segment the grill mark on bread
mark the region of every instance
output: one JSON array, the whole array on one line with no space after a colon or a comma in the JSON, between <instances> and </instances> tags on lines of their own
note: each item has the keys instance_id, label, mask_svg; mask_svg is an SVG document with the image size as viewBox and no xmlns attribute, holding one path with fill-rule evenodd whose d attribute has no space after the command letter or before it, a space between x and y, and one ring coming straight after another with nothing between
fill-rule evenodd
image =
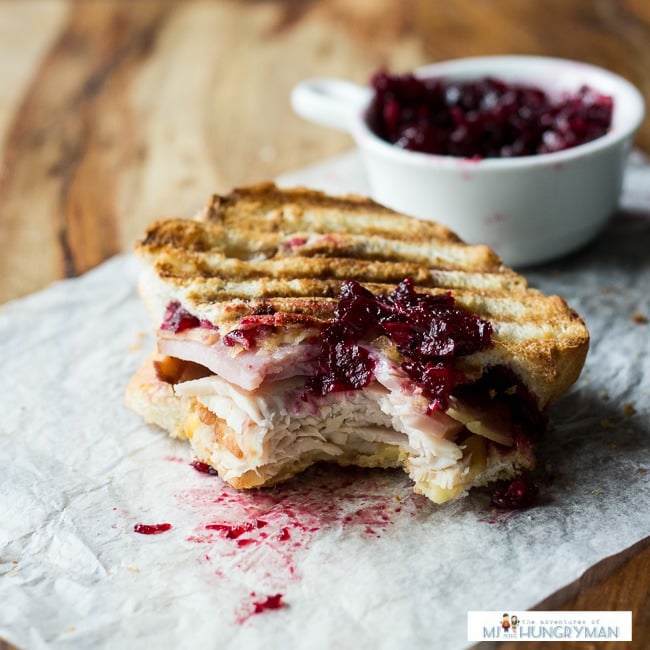
<instances>
[{"instance_id":1,"label":"grill mark on bread","mask_svg":"<svg viewBox=\"0 0 650 650\"><path fill-rule=\"evenodd\" d=\"M410 277L423 286L453 287L444 276L421 264L410 262L389 262L382 260L370 260L334 257L304 258L300 257L288 258L279 258L254 262L224 257L219 260L206 263L203 259L187 260L182 264L175 259L164 256L156 263L159 274L167 278L180 280L201 278L207 281L214 279L226 280L273 279L281 280L292 279L329 278L342 280L354 278L361 282L375 282L392 283ZM499 285L503 286L505 278L497 276Z\"/></svg>"},{"instance_id":2,"label":"grill mark on bread","mask_svg":"<svg viewBox=\"0 0 650 650\"><path fill-rule=\"evenodd\" d=\"M495 270L503 266L492 250L484 246L468 246L456 238L445 237L418 224L412 235L401 230L405 224L396 221L391 230L379 230L370 226L362 229L358 227L348 231L341 230L347 217L339 214L338 231L332 221L322 228L309 227L308 223L283 222L282 227L271 231L264 230L264 225L233 223L225 225L192 221L190 227L186 219L172 219L155 223L148 229L145 237L138 247L141 251L155 254L174 251L189 254L202 252L244 259L267 259L274 256L293 257L298 249L301 256L351 257L362 259L406 260L422 263L434 263L438 260L440 265L465 269ZM295 247L291 244L297 237L304 238L305 243Z\"/></svg>"},{"instance_id":3,"label":"grill mark on bread","mask_svg":"<svg viewBox=\"0 0 650 650\"><path fill-rule=\"evenodd\" d=\"M290 190L281 189L271 182L264 182L236 189L226 196L213 195L200 218L206 221L224 222L231 218L238 219L240 215L282 212L290 208L299 215L315 203L324 212L331 210L337 212L344 211L354 213L367 214L369 206L376 213L382 213L388 216L394 214L391 210L364 197L353 195L340 196L336 197L304 187L295 187ZM291 194L292 204L287 203L287 193Z\"/></svg>"}]
</instances>

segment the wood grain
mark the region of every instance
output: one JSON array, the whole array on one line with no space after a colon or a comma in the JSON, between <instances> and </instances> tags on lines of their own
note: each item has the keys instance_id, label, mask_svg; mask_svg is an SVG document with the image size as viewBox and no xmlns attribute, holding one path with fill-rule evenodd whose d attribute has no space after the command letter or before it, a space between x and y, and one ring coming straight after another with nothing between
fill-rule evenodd
<instances>
[{"instance_id":1,"label":"wood grain","mask_svg":"<svg viewBox=\"0 0 650 650\"><path fill-rule=\"evenodd\" d=\"M129 250L148 222L164 216L192 214L212 192L266 179L352 147L351 138L302 122L289 110L289 92L296 82L310 76L336 76L362 83L380 66L401 72L428 62L471 55L512 53L553 55L588 61L624 75L650 97L650 4L642 0L546 0L542 3L519 0L283 0L140 0L131 3L120 0L2 0L0 8L0 216L0 303L37 290L57 279L81 274L120 250ZM643 546L620 564L613 560L584 575L575 592L559 593L553 607L572 609L634 609L635 647L650 643L648 588L650 581L650 550ZM650 119L644 120L636 145L650 152Z\"/></svg>"}]
</instances>

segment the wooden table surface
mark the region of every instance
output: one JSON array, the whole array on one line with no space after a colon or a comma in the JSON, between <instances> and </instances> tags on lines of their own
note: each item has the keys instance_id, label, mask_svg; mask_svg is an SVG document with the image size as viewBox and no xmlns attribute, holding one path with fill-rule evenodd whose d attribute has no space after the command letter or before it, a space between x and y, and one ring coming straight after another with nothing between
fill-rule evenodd
<instances>
[{"instance_id":1,"label":"wooden table surface","mask_svg":"<svg viewBox=\"0 0 650 650\"><path fill-rule=\"evenodd\" d=\"M362 83L380 66L399 72L436 60L483 54L537 54L573 58L604 66L630 79L650 100L650 4L644 0L455 0L188 0L175 2L164 0L0 0L0 303L39 290L55 280L81 274L117 252L129 250L148 222L160 217L192 214L212 192L266 179L351 148L351 138L303 122L291 112L288 96L295 82L310 76L336 76ZM650 647L650 544L642 543L629 552L601 563L575 584L544 602L545 609L632 609L635 641L625 647ZM650 153L650 120L645 119L635 144ZM527 644L548 650L549 644ZM576 644L583 650L596 644Z\"/></svg>"}]
</instances>

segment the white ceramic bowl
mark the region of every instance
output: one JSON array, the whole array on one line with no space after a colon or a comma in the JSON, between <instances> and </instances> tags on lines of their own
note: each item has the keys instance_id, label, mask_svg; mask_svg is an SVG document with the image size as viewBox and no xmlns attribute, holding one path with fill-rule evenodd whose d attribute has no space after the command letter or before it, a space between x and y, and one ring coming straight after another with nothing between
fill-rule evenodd
<instances>
[{"instance_id":1,"label":"white ceramic bowl","mask_svg":"<svg viewBox=\"0 0 650 650\"><path fill-rule=\"evenodd\" d=\"M575 91L585 84L614 98L613 126L605 136L582 145L559 152L514 158L491 158L474 161L468 159L411 152L394 146L382 140L369 129L364 116L372 94L371 89L338 79L311 79L297 85L292 92L292 105L297 114L312 122L349 132L359 146L374 200L409 215L444 223L467 242L489 244L509 265L522 266L541 263L566 254L584 245L600 231L616 208L621 190L625 158L633 136L643 119L645 102L636 88L624 79L603 69L577 62L553 58L522 56L499 56L461 59L425 66L414 73L421 77L444 77L450 79L475 79L489 75L511 82L521 82L540 87L552 96Z\"/></svg>"}]
</instances>

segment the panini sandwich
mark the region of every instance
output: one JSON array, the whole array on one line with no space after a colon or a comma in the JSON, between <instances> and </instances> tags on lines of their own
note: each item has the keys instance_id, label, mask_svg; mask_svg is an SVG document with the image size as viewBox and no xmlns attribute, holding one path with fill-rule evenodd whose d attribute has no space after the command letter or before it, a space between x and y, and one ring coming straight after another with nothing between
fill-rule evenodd
<instances>
[{"instance_id":1,"label":"panini sandwich","mask_svg":"<svg viewBox=\"0 0 650 650\"><path fill-rule=\"evenodd\" d=\"M157 331L157 349L132 379L127 390L128 406L176 438L188 439L196 456L237 489L276 485L319 461L368 467L402 467L412 479L416 491L439 503L465 495L470 488L514 477L535 465L534 443L545 427L547 408L578 379L590 340L584 324L559 296L543 296L485 246L469 246L443 226L398 214L361 196L335 197L303 188L281 189L272 184L259 184L214 197L195 219L170 219L154 223L135 248L144 265L138 288Z\"/></svg>"}]
</instances>

